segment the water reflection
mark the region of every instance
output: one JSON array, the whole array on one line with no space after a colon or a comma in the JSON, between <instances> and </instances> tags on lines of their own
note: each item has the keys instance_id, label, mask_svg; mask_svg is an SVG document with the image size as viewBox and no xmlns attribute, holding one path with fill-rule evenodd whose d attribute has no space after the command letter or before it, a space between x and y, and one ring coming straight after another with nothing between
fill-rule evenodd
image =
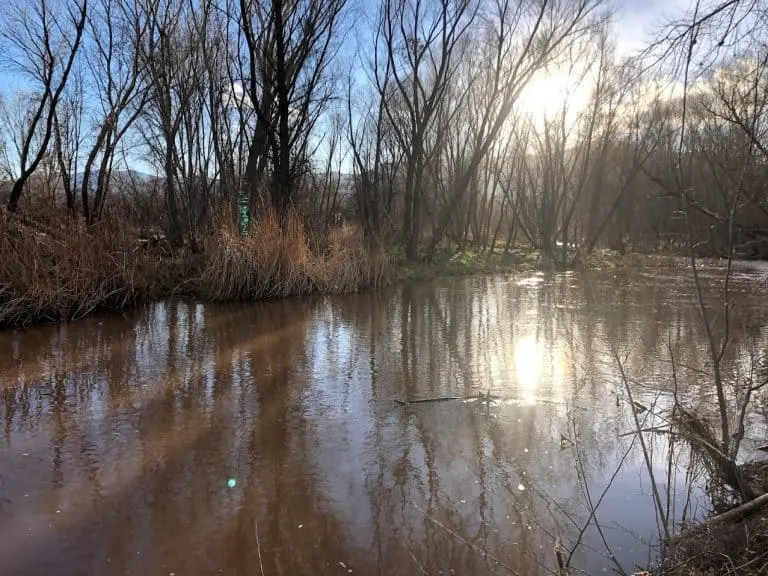
<instances>
[{"instance_id":1,"label":"water reflection","mask_svg":"<svg viewBox=\"0 0 768 576\"><path fill-rule=\"evenodd\" d=\"M647 563L657 528L642 456L632 445L630 413L608 350L611 343L633 351L626 365L641 403L664 402L671 390L669 361L661 343L670 343L682 365L705 366L704 342L696 327L690 289L680 277L603 273L586 279L573 275L458 279L414 284L348 297L224 307L165 303L129 315L94 318L73 325L0 335L2 389L0 457L0 574L156 573L161 574L263 573L464 574L548 573L554 565L553 542L558 537L570 549L589 517L588 501L599 498L621 461L623 465L601 503L598 514L603 533L589 526L572 562L591 573L614 569L606 544L627 572ZM765 342L768 311L756 291L759 275L743 272L733 284L740 295L734 333L742 352ZM687 461L682 453L670 506L674 517L703 515L707 505L699 491L685 503ZM683 392L702 407L712 400L702 371L688 370ZM397 406L393 400L473 395L490 392L497 402L445 402ZM759 399L747 435L755 439L765 425L764 399ZM666 473L666 447L659 438L654 446L660 473ZM561 437L576 440L577 446L561 449Z\"/></svg>"}]
</instances>

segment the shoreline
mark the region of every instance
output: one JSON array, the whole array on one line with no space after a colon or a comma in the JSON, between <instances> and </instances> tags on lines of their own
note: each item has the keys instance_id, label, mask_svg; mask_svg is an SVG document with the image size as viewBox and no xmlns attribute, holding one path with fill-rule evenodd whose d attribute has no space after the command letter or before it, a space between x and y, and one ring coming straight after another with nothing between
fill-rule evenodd
<instances>
[{"instance_id":1,"label":"shoreline","mask_svg":"<svg viewBox=\"0 0 768 576\"><path fill-rule=\"evenodd\" d=\"M346 248L339 250L343 261L334 253L306 257L279 262L266 267L259 257L252 261L248 250L254 247L247 237L231 240L223 251L230 262L221 262L221 253L164 253L155 247L144 247L136 258L137 250L106 251L101 262L119 260L124 264L116 269L105 268L87 285L81 284L82 292L68 291L62 294L39 287L52 284L47 272L62 267L57 254L50 256L48 266L38 266L35 272L39 277L26 278L26 293L0 276L0 331L26 329L42 326L68 324L101 312L119 312L162 301L187 300L206 304L271 301L289 298L351 294L412 281L426 281L442 278L502 274L524 274L591 269L595 270L642 266L647 264L634 261L634 255L624 255L608 250L596 250L586 266L558 269L543 262L538 250L517 247L507 252L442 252L431 262L410 262L403 259L396 260L386 248L375 254L359 250L351 254ZM66 262L71 273L83 263Z\"/></svg>"},{"instance_id":2,"label":"shoreline","mask_svg":"<svg viewBox=\"0 0 768 576\"><path fill-rule=\"evenodd\" d=\"M657 568L648 573L654 576L712 576L722 574L732 574L740 576L755 576L766 573L768 566L768 473L768 460L753 460L741 465L742 471L748 474L763 489L763 494L751 502L711 516L703 521L687 526L664 543Z\"/></svg>"},{"instance_id":3,"label":"shoreline","mask_svg":"<svg viewBox=\"0 0 768 576\"><path fill-rule=\"evenodd\" d=\"M391 252L383 249L373 262L365 262L368 253L357 253L342 265L341 278L319 278L307 273L287 284L281 276L286 274L285 266L279 266L271 273L256 269L260 263L249 262L251 269L239 268L238 273L244 275L260 274L262 286L257 286L253 293L246 291L233 294L229 288L215 293L206 284L205 274L210 272L213 255L187 253L180 255L153 253L151 247L127 273L137 277L149 259L152 269L148 278L113 298L109 291L104 294L75 294L58 310L52 302L49 310L31 301L36 295L16 294L8 297L0 276L0 332L71 323L99 313L120 312L162 301L192 301L205 304L242 303L331 295L339 296L392 286L405 282L436 280L442 278L511 274L577 272L632 268L677 268L686 265L684 256L668 254L621 253L608 249L594 250L585 263L577 260L572 267L557 267L543 259L539 250L517 246L509 251L477 252L470 250L440 253L432 262L411 262L401 258L396 261ZM28 300L24 311L8 312L9 306L18 306L22 300ZM322 265L327 265L329 257L319 256ZM95 303L89 301L100 296L106 296ZM248 237L237 240L247 244ZM243 245L235 248L242 253ZM349 268L354 268L353 274L349 274ZM114 280L106 277L102 282ZM122 258L129 254L118 253Z\"/></svg>"},{"instance_id":4,"label":"shoreline","mask_svg":"<svg viewBox=\"0 0 768 576\"><path fill-rule=\"evenodd\" d=\"M331 232L325 246L309 250L310 243L300 226L283 233L268 222L254 233L243 237L227 227L205 241L201 250L193 251L186 247L174 252L163 244L144 239L124 240L119 235L125 231L108 225L96 230L77 228L67 237L39 232L30 242L21 242L21 252L10 254L7 243L10 234L0 234L0 332L71 323L100 312L119 312L161 301L187 300L206 304L269 301L288 298L351 294L408 282L483 275L547 273L628 268L687 268L687 257L668 253L647 254L598 248L584 260L574 252L569 253L570 267L555 266L536 249L518 246L511 249L479 252L470 249L438 252L432 261L412 262L388 247L366 248L360 229L346 226ZM17 260L8 264L9 254Z\"/></svg>"}]
</instances>

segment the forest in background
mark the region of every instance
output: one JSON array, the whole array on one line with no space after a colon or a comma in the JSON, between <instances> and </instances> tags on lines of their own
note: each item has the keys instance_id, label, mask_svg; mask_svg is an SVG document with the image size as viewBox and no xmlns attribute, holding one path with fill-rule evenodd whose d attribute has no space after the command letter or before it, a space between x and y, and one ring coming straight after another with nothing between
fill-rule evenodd
<instances>
[{"instance_id":1,"label":"forest in background","mask_svg":"<svg viewBox=\"0 0 768 576\"><path fill-rule=\"evenodd\" d=\"M611 348L649 475L670 574L723 573L720 564L739 546L743 570L763 574L764 542L742 538L744 525L730 523L765 506L764 470L742 465L745 419L768 384L764 345L748 351L734 345L729 310L735 296L729 285L733 257L768 258L768 116L768 3L764 0L725 0L693 3L688 14L657 27L642 53L622 55L609 2L596 0L222 0L25 0L0 6L0 66L7 81L0 104L0 327L76 319L100 308L120 309L140 302L182 295L211 302L350 291L391 282L400 266L432 266L446 255L485 254L514 262L522 254L532 254L543 269L586 267L597 250L687 255L708 358L695 371L708 384L716 418L677 397L678 360L668 347L675 393L663 427L644 430L638 413L656 411L632 400L637 385L625 371L628 351ZM679 539L669 511L670 486L656 477L644 437L658 433L684 439L714 481L729 486L728 498L742 506L706 521L697 537ZM698 256L727 257L714 299L705 296L697 267ZM764 517L752 515L751 534L766 535ZM695 572L689 567L716 557L719 563ZM711 525L727 522L732 529L726 538Z\"/></svg>"},{"instance_id":2,"label":"forest in background","mask_svg":"<svg viewBox=\"0 0 768 576\"><path fill-rule=\"evenodd\" d=\"M741 0L696 4L689 15L660 27L644 52L627 56L618 51L610 4L601 0L389 0L377 4L344 0L25 0L0 7L0 66L12 81L0 99L0 198L7 204L0 217L0 323L74 318L100 306L118 307L144 299L186 292L218 300L353 290L387 281L395 261L434 262L440 254L466 251L503 254L525 245L549 268L566 268L586 262L597 248L719 256L767 257L768 235L766 106L768 99L765 3Z\"/></svg>"}]
</instances>

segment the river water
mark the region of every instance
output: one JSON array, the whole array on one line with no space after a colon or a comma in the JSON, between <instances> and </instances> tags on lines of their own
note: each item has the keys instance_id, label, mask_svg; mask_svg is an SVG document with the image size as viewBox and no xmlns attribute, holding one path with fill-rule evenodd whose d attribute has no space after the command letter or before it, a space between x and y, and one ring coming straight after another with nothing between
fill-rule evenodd
<instances>
[{"instance_id":1,"label":"river water","mask_svg":"<svg viewBox=\"0 0 768 576\"><path fill-rule=\"evenodd\" d=\"M225 306L164 302L123 315L100 315L71 325L0 333L0 575L138 574L145 575L243 574L553 574L555 538L574 553L570 564L592 574L649 565L658 551L659 530L647 467L632 431L635 423L614 351L619 355L636 402L654 409L639 415L645 426L669 404L674 385L671 358L675 358L678 392L688 405L705 412L715 407L704 342L687 270L673 269L551 275L478 277L414 283L352 296ZM766 269L739 267L729 286L735 305L729 319L733 345L727 357L729 378L744 378L750 351L766 349L768 313L764 287ZM661 498L672 520L701 518L709 512L705 478L697 477L684 449L671 453L663 437L648 435L652 469L663 488ZM758 395L747 416L746 457L766 438L767 398ZM703 270L704 296L715 308L723 269L712 264ZM400 405L394 401L443 397L462 399ZM590 519L590 501L597 518L579 535ZM470 397L491 392L490 402Z\"/></svg>"}]
</instances>

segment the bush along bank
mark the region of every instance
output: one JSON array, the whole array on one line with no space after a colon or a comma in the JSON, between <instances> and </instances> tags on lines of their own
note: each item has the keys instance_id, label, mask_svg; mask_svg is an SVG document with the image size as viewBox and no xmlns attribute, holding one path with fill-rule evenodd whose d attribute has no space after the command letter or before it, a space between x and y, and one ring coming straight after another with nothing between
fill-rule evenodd
<instances>
[{"instance_id":1,"label":"bush along bank","mask_svg":"<svg viewBox=\"0 0 768 576\"><path fill-rule=\"evenodd\" d=\"M208 302L241 301L321 294L343 294L403 281L465 275L551 271L556 269L538 250L527 247L486 251L444 249L430 261L409 262L382 242L368 242L360 226L343 224L321 235L310 235L299 216L289 214L281 224L271 211L252 223L245 234L232 218L219 218L211 233L201 239L194 250L188 246L172 250L160 235L142 234L113 217L91 226L69 220L59 226L43 224L0 210L0 328L73 321L99 310L118 311L155 300L182 297ZM619 268L631 260L615 251L598 250L584 260L571 253L569 268Z\"/></svg>"},{"instance_id":2,"label":"bush along bank","mask_svg":"<svg viewBox=\"0 0 768 576\"><path fill-rule=\"evenodd\" d=\"M388 284L394 277L394 265L384 248L369 248L359 227L343 225L329 232L321 239L310 239L299 219L291 215L281 227L274 216L269 214L251 226L248 234L240 235L235 225L222 221L197 251L186 248L171 251L162 239L141 238L118 221L109 219L90 227L70 222L61 227L45 226L0 211L0 327L15 327L77 320L97 310L121 310L151 301L174 297L185 297L206 301L227 301L298 296L313 293L340 294Z\"/></svg>"},{"instance_id":3,"label":"bush along bank","mask_svg":"<svg viewBox=\"0 0 768 576\"><path fill-rule=\"evenodd\" d=\"M740 467L742 476L750 481L762 494L751 501L711 517L703 522L686 528L680 533L671 537L664 545L660 566L653 572L653 576L717 576L726 574L737 576L754 576L768 574L768 461L757 461L744 464Z\"/></svg>"}]
</instances>

